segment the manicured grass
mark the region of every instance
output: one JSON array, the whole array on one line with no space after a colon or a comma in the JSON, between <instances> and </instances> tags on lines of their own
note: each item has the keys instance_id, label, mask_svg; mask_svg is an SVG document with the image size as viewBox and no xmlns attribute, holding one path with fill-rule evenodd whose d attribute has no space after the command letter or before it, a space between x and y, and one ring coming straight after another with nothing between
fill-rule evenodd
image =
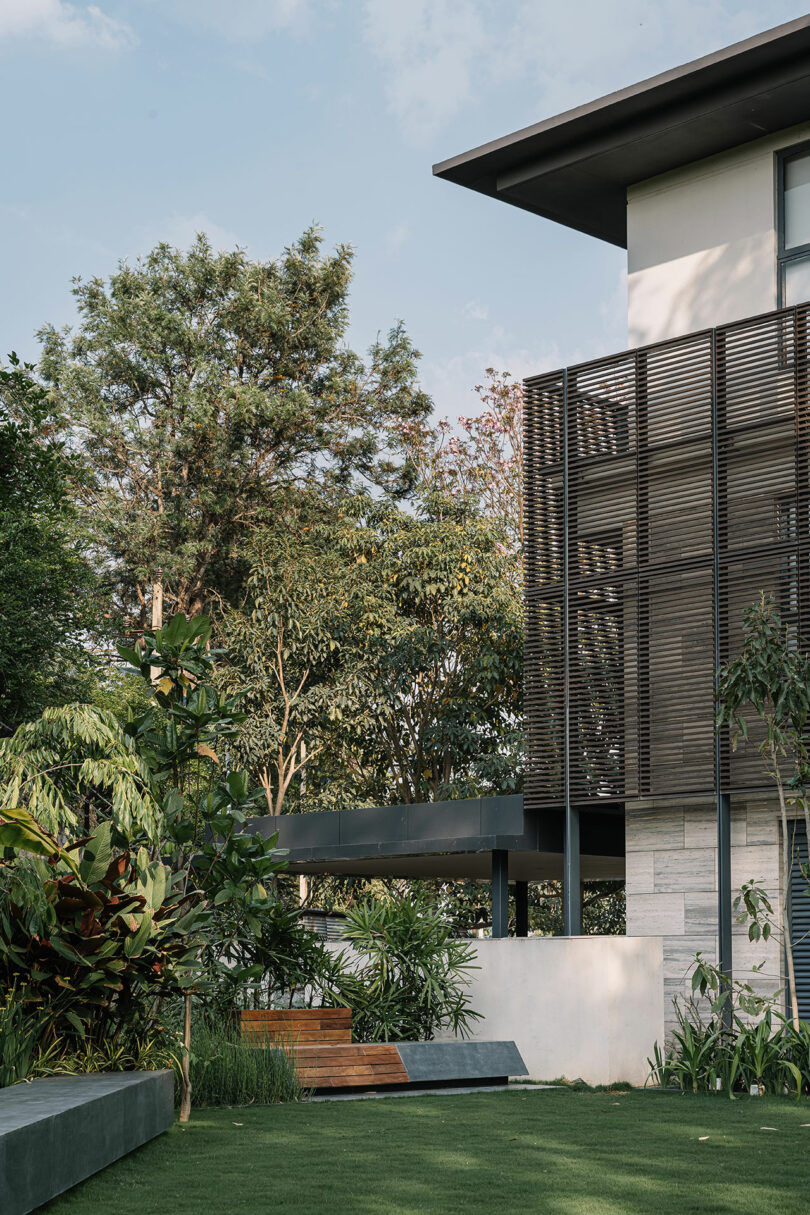
<instances>
[{"instance_id":1,"label":"manicured grass","mask_svg":"<svg viewBox=\"0 0 810 1215\"><path fill-rule=\"evenodd\" d=\"M560 1091L513 1092L320 1103L195 1112L189 1126L175 1129L46 1207L48 1215L77 1211L85 1215L174 1215L226 1212L254 1215L282 1211L330 1212L339 1215L427 1212L431 1215L537 1211L549 1215L712 1215L805 1215L810 1207L810 1125L810 1103L765 1098L736 1100L649 1092L619 1094Z\"/></svg>"}]
</instances>

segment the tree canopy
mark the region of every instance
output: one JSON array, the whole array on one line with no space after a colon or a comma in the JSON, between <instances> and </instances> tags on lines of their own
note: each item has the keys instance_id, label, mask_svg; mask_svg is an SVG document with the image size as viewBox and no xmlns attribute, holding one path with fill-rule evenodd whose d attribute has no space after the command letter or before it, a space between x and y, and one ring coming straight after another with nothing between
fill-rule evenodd
<instances>
[{"instance_id":1,"label":"tree canopy","mask_svg":"<svg viewBox=\"0 0 810 1215\"><path fill-rule=\"evenodd\" d=\"M9 367L0 368L0 634L0 734L11 733L18 724L36 715L47 704L59 703L79 693L89 658L81 647L82 633L92 619L94 579L88 557L88 542L78 525L72 506L69 486L76 470L62 438L64 423L35 378L31 366L22 364L12 353Z\"/></svg>"},{"instance_id":2,"label":"tree canopy","mask_svg":"<svg viewBox=\"0 0 810 1215\"><path fill-rule=\"evenodd\" d=\"M202 234L186 253L162 243L132 266L122 262L110 279L74 280L80 322L76 333L43 328L41 370L55 405L69 420L71 440L87 468L80 494L115 573L119 610L128 626L160 625L163 599L169 609L194 614L236 601L241 583L245 539L258 524L271 522L279 493L297 486L344 487L357 478L397 491L401 474L388 443L393 424L425 416L430 403L415 383L417 354L400 324L393 327L385 341L376 340L365 361L345 345L352 252L346 245L324 255L318 230L310 229L275 261L250 261L243 251L215 253Z\"/></svg>"}]
</instances>

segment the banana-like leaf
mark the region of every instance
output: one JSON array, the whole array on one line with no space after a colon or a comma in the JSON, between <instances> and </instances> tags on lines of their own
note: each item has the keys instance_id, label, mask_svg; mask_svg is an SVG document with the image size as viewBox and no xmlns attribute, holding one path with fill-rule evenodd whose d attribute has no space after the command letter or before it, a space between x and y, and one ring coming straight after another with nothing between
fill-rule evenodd
<instances>
[{"instance_id":1,"label":"banana-like leaf","mask_svg":"<svg viewBox=\"0 0 810 1215\"><path fill-rule=\"evenodd\" d=\"M93 886L104 878L110 863L112 850L111 839L111 822L104 822L96 830L85 847L83 857L79 867L79 876L86 885Z\"/></svg>"}]
</instances>

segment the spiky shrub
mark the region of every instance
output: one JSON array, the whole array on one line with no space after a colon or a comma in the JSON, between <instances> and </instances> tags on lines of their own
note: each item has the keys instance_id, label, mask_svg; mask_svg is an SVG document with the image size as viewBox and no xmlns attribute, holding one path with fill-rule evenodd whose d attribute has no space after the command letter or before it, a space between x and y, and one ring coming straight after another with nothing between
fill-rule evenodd
<instances>
[{"instance_id":1,"label":"spiky shrub","mask_svg":"<svg viewBox=\"0 0 810 1215\"><path fill-rule=\"evenodd\" d=\"M429 899L423 897L365 901L349 911L343 935L353 947L353 956L342 958L343 972L333 996L335 1003L352 1008L353 1035L357 1041L429 1041L442 1028L451 1028L456 1035L468 1036L472 1022L482 1016L469 1005L468 973L475 968L473 946L451 934L451 925Z\"/></svg>"}]
</instances>

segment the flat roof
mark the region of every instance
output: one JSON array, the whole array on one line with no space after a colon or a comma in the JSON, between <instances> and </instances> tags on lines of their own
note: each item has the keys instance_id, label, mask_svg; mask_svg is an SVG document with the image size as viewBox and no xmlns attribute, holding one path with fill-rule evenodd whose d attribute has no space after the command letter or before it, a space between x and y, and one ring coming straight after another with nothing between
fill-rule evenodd
<instances>
[{"instance_id":1,"label":"flat roof","mask_svg":"<svg viewBox=\"0 0 810 1215\"><path fill-rule=\"evenodd\" d=\"M622 247L627 245L626 194L628 186L810 119L810 16L805 16L437 164L433 174Z\"/></svg>"},{"instance_id":2,"label":"flat roof","mask_svg":"<svg viewBox=\"0 0 810 1215\"><path fill-rule=\"evenodd\" d=\"M287 851L289 873L455 879L490 879L492 850L509 852L509 877L518 880L540 880L562 876L563 812L549 811L537 817L524 810L522 794L420 804L257 817L248 820L244 829L266 837L278 831L278 847ZM624 874L624 816L621 809L581 812L581 846L582 876L586 879L622 878Z\"/></svg>"}]
</instances>

